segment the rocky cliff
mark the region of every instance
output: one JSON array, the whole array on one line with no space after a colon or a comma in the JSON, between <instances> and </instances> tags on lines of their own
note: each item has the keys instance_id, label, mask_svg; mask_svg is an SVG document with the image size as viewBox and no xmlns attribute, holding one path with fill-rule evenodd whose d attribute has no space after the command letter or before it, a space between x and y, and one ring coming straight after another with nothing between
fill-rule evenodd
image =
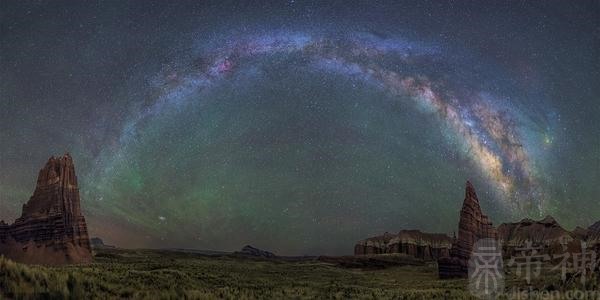
<instances>
[{"instance_id":1,"label":"rocky cliff","mask_svg":"<svg viewBox=\"0 0 600 300\"><path fill-rule=\"evenodd\" d=\"M396 234L385 233L384 235L373 237L360 241L355 245L354 252L355 255L389 254L396 253L405 254L417 258L425 260L436 260L440 258L449 256L449 252L453 241L450 237L444 234L438 234L426 233L416 230L403 230Z\"/></svg>"},{"instance_id":2,"label":"rocky cliff","mask_svg":"<svg viewBox=\"0 0 600 300\"><path fill-rule=\"evenodd\" d=\"M600 253L600 221L599 221L587 228L585 239L589 246L594 249L597 253Z\"/></svg>"},{"instance_id":3,"label":"rocky cliff","mask_svg":"<svg viewBox=\"0 0 600 300\"><path fill-rule=\"evenodd\" d=\"M454 278L461 277L466 278L468 274L468 261L471 256L475 242L481 239L489 238L492 239L497 239L497 232L489 220L487 216L483 214L480 206L478 197L472 184L467 180L466 187L465 197L460 214L459 229L458 237L450 252L450 257L442 257L438 262L439 274L440 278Z\"/></svg>"},{"instance_id":4,"label":"rocky cliff","mask_svg":"<svg viewBox=\"0 0 600 300\"><path fill-rule=\"evenodd\" d=\"M600 221L597 222L589 227L588 230L589 230L596 233L600 233Z\"/></svg>"},{"instance_id":5,"label":"rocky cliff","mask_svg":"<svg viewBox=\"0 0 600 300\"><path fill-rule=\"evenodd\" d=\"M236 255L245 256L256 257L269 258L273 258L277 256L274 253L264 250L259 249L249 245L245 245L241 250L234 253Z\"/></svg>"},{"instance_id":6,"label":"rocky cliff","mask_svg":"<svg viewBox=\"0 0 600 300\"><path fill-rule=\"evenodd\" d=\"M599 221L594 224L590 226L587 230L587 234L586 238L590 241L600 244L600 221Z\"/></svg>"},{"instance_id":7,"label":"rocky cliff","mask_svg":"<svg viewBox=\"0 0 600 300\"><path fill-rule=\"evenodd\" d=\"M22 215L14 223L9 225L0 220L0 254L17 261L26 263L54 265L73 263L86 263L92 260L91 249L85 219L81 212L78 184L73 161L69 153L61 157L51 157L39 173L36 188L33 195L23 207Z\"/></svg>"},{"instance_id":8,"label":"rocky cliff","mask_svg":"<svg viewBox=\"0 0 600 300\"><path fill-rule=\"evenodd\" d=\"M503 246L503 253L505 257L509 257L517 255L519 251L518 248L523 248L528 240L531 244L540 253L552 256L561 254L566 251L572 253L576 253L581 252L582 242L585 242L588 248L594 249L600 252L600 222L593 225L588 228L577 227L572 231L565 230L552 216L548 216L541 220L537 221L529 219L524 219L519 222L513 223L503 223L498 228L499 239Z\"/></svg>"},{"instance_id":9,"label":"rocky cliff","mask_svg":"<svg viewBox=\"0 0 600 300\"><path fill-rule=\"evenodd\" d=\"M562 227L554 218L548 216L541 220L537 221L529 219L524 219L519 222L513 223L503 223L498 228L498 238L502 243L504 256L510 257L517 255L519 251L516 249L523 248L527 242L531 242L533 247L539 248L540 253L551 255L564 253L563 246L568 248L570 252L577 252L580 248L580 235L585 233L570 232Z\"/></svg>"},{"instance_id":10,"label":"rocky cliff","mask_svg":"<svg viewBox=\"0 0 600 300\"><path fill-rule=\"evenodd\" d=\"M90 244L93 249L111 249L116 248L116 247L112 245L108 245L104 243L104 242L101 238L97 237L94 237L90 239Z\"/></svg>"}]
</instances>

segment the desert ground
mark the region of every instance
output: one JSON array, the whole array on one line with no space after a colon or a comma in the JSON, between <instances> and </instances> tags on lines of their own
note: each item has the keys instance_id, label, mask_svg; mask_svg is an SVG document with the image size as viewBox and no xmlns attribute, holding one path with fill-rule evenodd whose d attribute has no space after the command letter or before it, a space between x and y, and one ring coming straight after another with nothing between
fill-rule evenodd
<instances>
[{"instance_id":1,"label":"desert ground","mask_svg":"<svg viewBox=\"0 0 600 300\"><path fill-rule=\"evenodd\" d=\"M468 280L438 280L435 264L420 263L402 256L390 256L386 260L398 263L382 264L372 260L361 267L351 266L346 259L286 258L266 259L225 255L210 255L161 250L98 249L93 264L54 267L26 266L0 257L0 298L15 299L43 299L135 298L172 299L315 299L475 299L467 289ZM532 283L535 289L552 290L558 288L559 274L543 271L543 276ZM506 284L507 291L524 283L510 274ZM599 286L595 282L587 287L596 290Z\"/></svg>"}]
</instances>

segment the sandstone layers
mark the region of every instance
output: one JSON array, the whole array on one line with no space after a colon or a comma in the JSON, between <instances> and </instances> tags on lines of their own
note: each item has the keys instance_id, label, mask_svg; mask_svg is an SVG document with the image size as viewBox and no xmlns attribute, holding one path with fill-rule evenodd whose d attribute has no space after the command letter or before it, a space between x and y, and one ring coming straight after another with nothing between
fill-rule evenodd
<instances>
[{"instance_id":1,"label":"sandstone layers","mask_svg":"<svg viewBox=\"0 0 600 300\"><path fill-rule=\"evenodd\" d=\"M588 247L594 250L598 253L600 253L600 220L594 224L589 227L590 228L585 229L578 227L574 232L580 240L585 241Z\"/></svg>"},{"instance_id":2,"label":"sandstone layers","mask_svg":"<svg viewBox=\"0 0 600 300\"><path fill-rule=\"evenodd\" d=\"M527 219L514 223L503 223L498 228L499 239L502 243L504 256L509 257L516 256L525 245L528 242L540 252L551 256L563 253L565 247L570 252L577 252L581 248L580 240L576 234L568 231L562 227L554 218L549 216L538 221Z\"/></svg>"},{"instance_id":3,"label":"sandstone layers","mask_svg":"<svg viewBox=\"0 0 600 300\"><path fill-rule=\"evenodd\" d=\"M468 262L472 253L474 244L481 239L497 239L497 231L489 220L487 216L482 213L478 197L472 184L467 180L465 197L462 208L460 213L459 230L458 238L453 245L450 253L450 257L443 257L438 260L439 278L466 278L468 275Z\"/></svg>"},{"instance_id":4,"label":"sandstone layers","mask_svg":"<svg viewBox=\"0 0 600 300\"><path fill-rule=\"evenodd\" d=\"M8 225L4 221L0 221L0 254L16 261L25 263L53 265L76 263L86 263L92 261L92 254L85 219L81 211L78 185L72 158L68 153L61 157L51 157L39 173L36 188L33 195L23 207L22 215L12 224Z\"/></svg>"},{"instance_id":5,"label":"sandstone layers","mask_svg":"<svg viewBox=\"0 0 600 300\"><path fill-rule=\"evenodd\" d=\"M588 242L589 243L594 245L594 248L597 253L600 253L600 221L599 221L594 224L588 228L588 233L586 237L586 238Z\"/></svg>"},{"instance_id":6,"label":"sandstone layers","mask_svg":"<svg viewBox=\"0 0 600 300\"><path fill-rule=\"evenodd\" d=\"M355 255L390 254L399 253L404 254L427 261L449 256L450 250L453 240L448 236L444 234L440 234L424 233L418 230L403 230L396 234L385 233L384 235L369 238L359 242L355 245L354 252Z\"/></svg>"},{"instance_id":7,"label":"sandstone layers","mask_svg":"<svg viewBox=\"0 0 600 300\"><path fill-rule=\"evenodd\" d=\"M596 233L600 233L600 221L597 222L589 227L588 230L592 231Z\"/></svg>"},{"instance_id":8,"label":"sandstone layers","mask_svg":"<svg viewBox=\"0 0 600 300\"><path fill-rule=\"evenodd\" d=\"M503 246L503 255L506 257L516 256L528 241L539 253L548 255L552 257L563 254L565 252L574 253L578 253L582 251L582 246L585 245L587 249L600 250L600 221L588 228L577 227L572 231L565 230L552 216L548 216L543 219L538 221L528 219L524 219L519 222L513 223L503 223L498 228L498 237Z\"/></svg>"},{"instance_id":9,"label":"sandstone layers","mask_svg":"<svg viewBox=\"0 0 600 300\"><path fill-rule=\"evenodd\" d=\"M600 245L600 221L599 221L589 227L586 232L586 236L585 239L590 243L596 244Z\"/></svg>"},{"instance_id":10,"label":"sandstone layers","mask_svg":"<svg viewBox=\"0 0 600 300\"><path fill-rule=\"evenodd\" d=\"M472 184L467 181L465 197L460 214L458 238L451 238L443 234L434 234L424 233L417 230L403 230L396 234L387 233L358 242L355 246L354 255L370 255L400 253L422 260L438 260L439 278L464 278L468 276L468 263L473 252L475 243L483 239L495 240L494 246L502 246L502 255L506 258L521 255L525 247L532 247L541 255L547 255L551 258L557 257L566 251L570 253L577 253L582 251L582 245L600 254L600 221L587 228L578 227L573 231L569 231L563 228L555 219L550 216L538 221L526 219L513 223L503 223L496 230L487 216L482 212L478 197Z\"/></svg>"}]
</instances>

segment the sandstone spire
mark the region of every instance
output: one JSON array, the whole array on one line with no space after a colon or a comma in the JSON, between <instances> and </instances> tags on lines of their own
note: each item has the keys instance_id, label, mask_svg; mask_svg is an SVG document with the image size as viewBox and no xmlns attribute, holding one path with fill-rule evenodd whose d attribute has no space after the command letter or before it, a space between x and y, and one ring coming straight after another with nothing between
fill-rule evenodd
<instances>
[{"instance_id":1,"label":"sandstone spire","mask_svg":"<svg viewBox=\"0 0 600 300\"><path fill-rule=\"evenodd\" d=\"M456 250L459 257L469 259L475 243L480 239L487 238L497 238L496 230L492 225L487 216L482 213L478 197L472 184L467 180L466 187L465 197L460 215L459 227L459 231Z\"/></svg>"},{"instance_id":2,"label":"sandstone spire","mask_svg":"<svg viewBox=\"0 0 600 300\"><path fill-rule=\"evenodd\" d=\"M22 215L11 225L0 225L0 253L19 262L46 264L82 263L91 261L91 250L84 216L81 211L78 185L72 158L68 153L61 157L51 157L39 173L36 188L32 196L27 203L23 205Z\"/></svg>"},{"instance_id":3,"label":"sandstone spire","mask_svg":"<svg viewBox=\"0 0 600 300\"><path fill-rule=\"evenodd\" d=\"M467 277L468 273L467 264L473 250L474 245L479 239L490 238L497 239L497 234L496 230L492 225L487 216L482 213L478 197L473 186L470 181L466 181L466 186L465 197L460 214L459 229L458 237L456 241L452 246L450 258L443 258L438 261L439 272L440 278Z\"/></svg>"},{"instance_id":4,"label":"sandstone spire","mask_svg":"<svg viewBox=\"0 0 600 300\"><path fill-rule=\"evenodd\" d=\"M63 214L67 220L66 223L71 223L73 219L81 215L79 194L77 180L73 162L71 157L68 153L61 157L51 157L46 164L39 172L36 188L33 195L27 203L23 205L23 210L21 218L26 219L34 218L41 215L50 215Z\"/></svg>"}]
</instances>

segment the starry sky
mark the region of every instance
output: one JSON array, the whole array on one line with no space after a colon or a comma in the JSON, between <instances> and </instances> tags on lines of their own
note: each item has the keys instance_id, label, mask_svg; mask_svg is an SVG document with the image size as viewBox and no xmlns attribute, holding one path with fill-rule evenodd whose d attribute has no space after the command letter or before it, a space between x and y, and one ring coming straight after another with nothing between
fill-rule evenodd
<instances>
[{"instance_id":1,"label":"starry sky","mask_svg":"<svg viewBox=\"0 0 600 300\"><path fill-rule=\"evenodd\" d=\"M354 242L369 236L412 228L451 234L455 230L467 178L477 187L483 209L496 224L550 214L566 227L587 226L600 219L600 5L598 1L520 1L498 3L462 1L314 1L239 2L235 1L92 1L78 2L3 1L0 10L0 170L0 218L13 221L34 189L37 172L50 156L70 152L77 166L82 204L92 235L123 247L177 247L234 251L247 244L289 255L352 253Z\"/></svg>"}]
</instances>

